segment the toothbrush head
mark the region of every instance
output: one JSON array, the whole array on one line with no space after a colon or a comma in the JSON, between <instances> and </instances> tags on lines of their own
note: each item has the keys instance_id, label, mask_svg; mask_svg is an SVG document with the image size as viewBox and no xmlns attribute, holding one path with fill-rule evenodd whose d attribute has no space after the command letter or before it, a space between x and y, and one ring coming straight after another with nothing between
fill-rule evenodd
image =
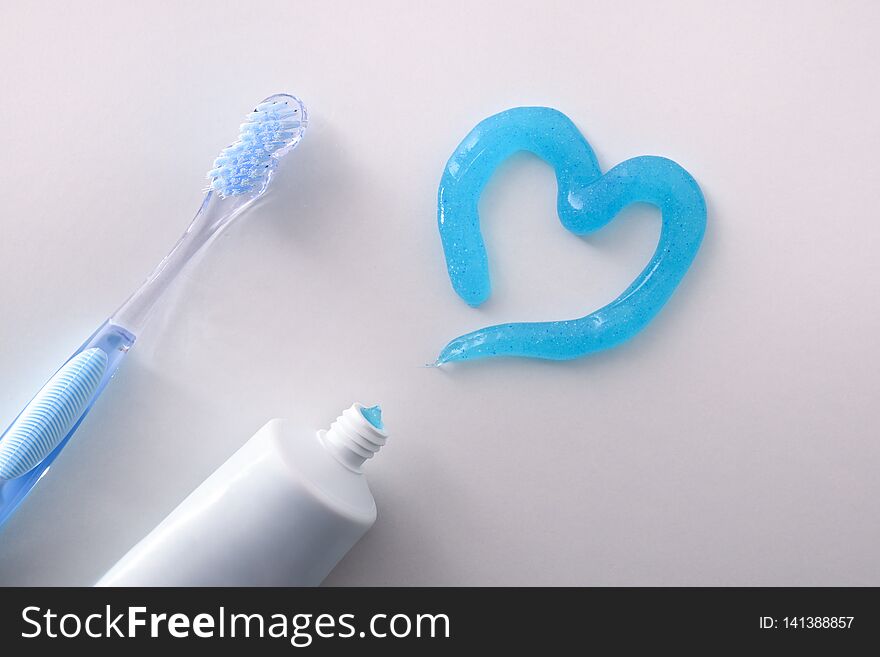
<instances>
[{"instance_id":1,"label":"toothbrush head","mask_svg":"<svg viewBox=\"0 0 880 657\"><path fill-rule=\"evenodd\" d=\"M294 96L283 94L276 94L265 99L249 114L241 126L238 140L221 151L207 175L211 189L224 198L236 196L258 196L266 190L272 174L279 160L299 143L305 131L308 119L306 109L302 102Z\"/></svg>"}]
</instances>

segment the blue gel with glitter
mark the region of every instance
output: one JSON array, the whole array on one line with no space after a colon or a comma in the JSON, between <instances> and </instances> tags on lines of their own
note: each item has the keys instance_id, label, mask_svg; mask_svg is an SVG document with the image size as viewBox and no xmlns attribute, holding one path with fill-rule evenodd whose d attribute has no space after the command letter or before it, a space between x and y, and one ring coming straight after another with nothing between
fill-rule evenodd
<instances>
[{"instance_id":1,"label":"blue gel with glitter","mask_svg":"<svg viewBox=\"0 0 880 657\"><path fill-rule=\"evenodd\" d=\"M371 407L363 407L360 409L363 416L371 425L380 430L384 430L384 424L382 418L382 412L379 404Z\"/></svg>"},{"instance_id":2,"label":"blue gel with glitter","mask_svg":"<svg viewBox=\"0 0 880 657\"><path fill-rule=\"evenodd\" d=\"M644 155L622 162L603 175L591 147L572 121L558 110L541 107L521 107L501 112L482 121L467 135L447 163L438 191L438 223L450 279L457 294L471 306L478 306L489 297L491 290L486 249L480 229L478 203L484 187L499 165L516 152L528 150L554 167L558 184L557 211L563 227L580 236L604 227L625 207L637 201L652 204L661 211L662 226L658 246L647 266L616 300L585 317L561 321L510 323L483 328L450 341L442 350L435 364L500 356L515 356L557 360L572 359L616 346L642 330L669 299L692 262L701 243L706 223L706 205L699 187L689 173L670 159Z\"/></svg>"}]
</instances>

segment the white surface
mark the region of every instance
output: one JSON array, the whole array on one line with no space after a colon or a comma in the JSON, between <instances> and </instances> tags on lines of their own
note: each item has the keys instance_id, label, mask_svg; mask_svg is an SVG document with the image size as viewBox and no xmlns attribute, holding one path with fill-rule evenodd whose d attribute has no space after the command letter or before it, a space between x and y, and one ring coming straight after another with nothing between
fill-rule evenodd
<instances>
[{"instance_id":1,"label":"white surface","mask_svg":"<svg viewBox=\"0 0 880 657\"><path fill-rule=\"evenodd\" d=\"M331 584L880 584L878 334L876 190L880 172L878 4L869 2L607 3L261 3L258 9L215 3L106 3L56 9L52 2L7 4L0 25L3 208L0 247L0 416L11 419L60 364L164 255L197 209L211 159L235 136L242 113L270 92L291 91L307 101L311 130L278 178L274 194L220 240L168 301L56 465L0 535L0 584L91 584L271 416L288 416L321 427L352 401L382 402L392 439L368 470L381 517L330 578ZM700 181L709 205L708 229L702 252L670 304L641 336L617 351L566 364L504 360L438 370L422 368L451 337L492 322L580 316L615 297L647 261L656 243L658 220L650 210L630 211L588 241L569 235L555 219L552 170L530 156L517 158L489 185L482 208L496 291L479 311L467 307L450 289L435 223L437 185L446 159L471 126L494 112L526 103L562 109L587 134L604 168L641 153L675 158Z\"/></svg>"}]
</instances>

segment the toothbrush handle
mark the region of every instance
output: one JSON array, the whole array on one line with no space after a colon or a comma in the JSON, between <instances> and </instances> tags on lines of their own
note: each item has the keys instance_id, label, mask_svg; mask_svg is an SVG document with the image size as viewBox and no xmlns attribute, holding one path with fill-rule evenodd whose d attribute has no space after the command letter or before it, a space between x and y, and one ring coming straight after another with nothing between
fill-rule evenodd
<instances>
[{"instance_id":1,"label":"toothbrush handle","mask_svg":"<svg viewBox=\"0 0 880 657\"><path fill-rule=\"evenodd\" d=\"M97 330L64 364L36 395L0 437L0 527L8 519L44 474L78 428L83 419L116 371L122 359L134 343L136 337L125 329L108 321Z\"/></svg>"}]
</instances>

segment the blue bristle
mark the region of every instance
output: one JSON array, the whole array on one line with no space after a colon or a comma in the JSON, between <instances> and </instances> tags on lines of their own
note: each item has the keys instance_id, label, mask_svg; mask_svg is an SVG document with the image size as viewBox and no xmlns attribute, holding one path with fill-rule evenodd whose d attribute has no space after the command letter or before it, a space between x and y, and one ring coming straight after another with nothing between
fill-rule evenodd
<instances>
[{"instance_id":1,"label":"blue bristle","mask_svg":"<svg viewBox=\"0 0 880 657\"><path fill-rule=\"evenodd\" d=\"M239 139L221 152L208 174L211 189L225 197L261 192L265 187L278 160L301 140L307 123L306 111L301 102L292 96L280 94L268 99L259 105L249 114L240 128Z\"/></svg>"}]
</instances>

